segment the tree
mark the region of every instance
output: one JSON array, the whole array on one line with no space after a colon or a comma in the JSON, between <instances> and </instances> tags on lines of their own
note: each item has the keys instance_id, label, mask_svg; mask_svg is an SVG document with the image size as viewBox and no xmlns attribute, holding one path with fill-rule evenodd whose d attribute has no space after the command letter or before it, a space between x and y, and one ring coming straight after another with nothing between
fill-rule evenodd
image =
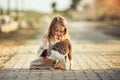
<instances>
[{"instance_id":1,"label":"tree","mask_svg":"<svg viewBox=\"0 0 120 80\"><path fill-rule=\"evenodd\" d=\"M10 15L10 0L8 0L7 4L8 8L7 15Z\"/></svg>"},{"instance_id":2,"label":"tree","mask_svg":"<svg viewBox=\"0 0 120 80\"><path fill-rule=\"evenodd\" d=\"M72 4L71 4L70 8L74 10L77 10L77 6L80 4L78 3L82 0L72 0Z\"/></svg>"},{"instance_id":3,"label":"tree","mask_svg":"<svg viewBox=\"0 0 120 80\"><path fill-rule=\"evenodd\" d=\"M4 9L0 8L0 15L3 15L3 10Z\"/></svg>"},{"instance_id":4,"label":"tree","mask_svg":"<svg viewBox=\"0 0 120 80\"><path fill-rule=\"evenodd\" d=\"M54 2L51 4L53 11L54 12L58 11L56 9L56 4L57 6L56 2Z\"/></svg>"}]
</instances>

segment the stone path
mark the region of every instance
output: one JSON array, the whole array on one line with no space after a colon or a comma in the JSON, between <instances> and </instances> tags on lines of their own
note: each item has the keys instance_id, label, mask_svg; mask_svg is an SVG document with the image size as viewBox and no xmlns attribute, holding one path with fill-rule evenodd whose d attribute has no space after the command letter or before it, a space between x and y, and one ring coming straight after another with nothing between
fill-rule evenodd
<instances>
[{"instance_id":1,"label":"stone path","mask_svg":"<svg viewBox=\"0 0 120 80\"><path fill-rule=\"evenodd\" d=\"M95 43L88 41L83 40L85 41L80 40L76 41L73 39L72 38L73 50L73 65L72 70L65 70L67 71L59 70L30 70L29 68L30 62L36 58L37 56L37 52L36 52L38 48L40 43L39 39L38 39L30 41L27 45L21 46L21 47L17 54L8 62L6 64L0 71L0 80L120 80L120 42L119 40L112 40L109 42L108 40L108 43Z\"/></svg>"}]
</instances>

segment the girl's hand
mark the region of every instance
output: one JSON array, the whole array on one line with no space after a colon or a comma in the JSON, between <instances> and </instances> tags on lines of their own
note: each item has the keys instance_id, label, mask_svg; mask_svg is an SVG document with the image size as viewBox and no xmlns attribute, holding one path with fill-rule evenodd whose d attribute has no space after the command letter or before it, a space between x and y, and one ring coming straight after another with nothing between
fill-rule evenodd
<instances>
[{"instance_id":1,"label":"girl's hand","mask_svg":"<svg viewBox=\"0 0 120 80\"><path fill-rule=\"evenodd\" d=\"M43 61L45 63L50 61L52 59L46 58L43 57L42 59L42 63Z\"/></svg>"}]
</instances>

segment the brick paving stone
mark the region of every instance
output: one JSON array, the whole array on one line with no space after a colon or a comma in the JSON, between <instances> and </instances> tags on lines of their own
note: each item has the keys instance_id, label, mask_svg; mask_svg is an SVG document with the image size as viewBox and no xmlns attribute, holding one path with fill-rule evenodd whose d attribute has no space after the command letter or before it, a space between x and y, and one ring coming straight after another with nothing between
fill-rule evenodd
<instances>
[{"instance_id":1,"label":"brick paving stone","mask_svg":"<svg viewBox=\"0 0 120 80\"><path fill-rule=\"evenodd\" d=\"M29 54L28 58L26 60L25 64L23 64L22 68L28 68L26 69L30 68L30 65L31 61L32 61L35 59L35 55Z\"/></svg>"},{"instance_id":2,"label":"brick paving stone","mask_svg":"<svg viewBox=\"0 0 120 80\"><path fill-rule=\"evenodd\" d=\"M85 72L83 71L75 71L75 76L77 80L89 80Z\"/></svg>"},{"instance_id":3,"label":"brick paving stone","mask_svg":"<svg viewBox=\"0 0 120 80\"><path fill-rule=\"evenodd\" d=\"M5 64L4 69L7 68L13 68L13 67L17 62L20 58L20 56L19 58L16 54L13 58L12 56L12 59Z\"/></svg>"},{"instance_id":4,"label":"brick paving stone","mask_svg":"<svg viewBox=\"0 0 120 80\"><path fill-rule=\"evenodd\" d=\"M17 53L10 61L9 60L6 64L0 71L0 80L120 80L120 48L119 50L120 44L116 44L119 42L113 41L112 43L110 42L101 44L93 43L85 41L80 41L80 44L79 41L73 44L73 63L72 70L62 70L50 69L32 70L29 69L30 65L30 62L36 59L37 54L36 53L37 49L39 46L40 45L36 42L40 41L38 40L34 41L32 41L27 44L26 45L21 47L20 51L18 51L18 55Z\"/></svg>"},{"instance_id":5,"label":"brick paving stone","mask_svg":"<svg viewBox=\"0 0 120 80\"><path fill-rule=\"evenodd\" d=\"M92 70L86 70L85 72L87 76L90 80L100 80L100 77Z\"/></svg>"}]
</instances>

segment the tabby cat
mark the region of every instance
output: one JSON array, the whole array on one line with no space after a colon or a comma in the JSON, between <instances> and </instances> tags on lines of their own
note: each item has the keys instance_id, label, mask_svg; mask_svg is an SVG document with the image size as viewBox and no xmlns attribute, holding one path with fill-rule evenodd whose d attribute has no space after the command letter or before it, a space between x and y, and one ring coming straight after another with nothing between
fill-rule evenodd
<instances>
[{"instance_id":1,"label":"tabby cat","mask_svg":"<svg viewBox=\"0 0 120 80\"><path fill-rule=\"evenodd\" d=\"M43 57L45 57L49 55L52 59L55 59L61 61L63 65L64 69L68 69L66 68L67 56L70 62L69 67L70 70L71 68L72 62L71 64L72 60L72 47L70 42L67 38L66 40L58 42L57 43L53 45L49 51L48 50L44 50L43 54L40 55Z\"/></svg>"}]
</instances>

